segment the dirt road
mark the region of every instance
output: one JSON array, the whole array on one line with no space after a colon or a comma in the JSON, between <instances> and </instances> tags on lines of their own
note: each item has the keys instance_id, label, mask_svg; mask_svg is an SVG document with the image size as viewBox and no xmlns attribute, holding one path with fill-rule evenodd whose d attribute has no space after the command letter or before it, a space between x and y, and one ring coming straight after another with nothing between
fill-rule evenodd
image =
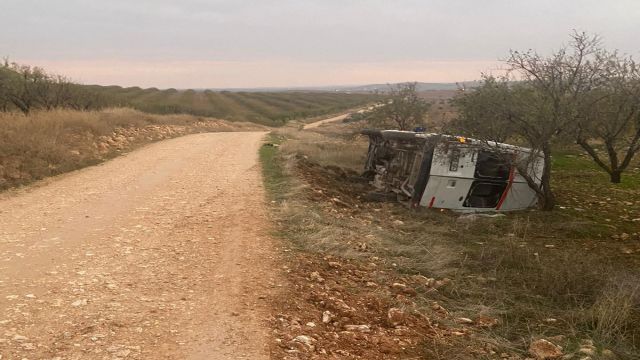
<instances>
[{"instance_id":1,"label":"dirt road","mask_svg":"<svg viewBox=\"0 0 640 360\"><path fill-rule=\"evenodd\" d=\"M341 121L348 117L352 113L348 113L346 114L345 114L326 119L307 124L302 128L305 129L309 129L316 128L324 124L339 121Z\"/></svg>"},{"instance_id":2,"label":"dirt road","mask_svg":"<svg viewBox=\"0 0 640 360\"><path fill-rule=\"evenodd\" d=\"M0 196L0 353L4 359L267 359L268 330L265 324L270 299L278 284L274 269L274 245L269 238L257 152L264 132L198 134L157 143L103 164L50 180L48 184Z\"/></svg>"}]
</instances>

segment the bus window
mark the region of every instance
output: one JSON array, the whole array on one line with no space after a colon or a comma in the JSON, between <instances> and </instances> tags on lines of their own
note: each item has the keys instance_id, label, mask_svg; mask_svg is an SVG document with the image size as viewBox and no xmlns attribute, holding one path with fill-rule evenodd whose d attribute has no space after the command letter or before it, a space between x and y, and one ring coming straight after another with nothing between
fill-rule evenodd
<instances>
[{"instance_id":1,"label":"bus window","mask_svg":"<svg viewBox=\"0 0 640 360\"><path fill-rule=\"evenodd\" d=\"M504 180L506 181L509 177L510 169L511 166L510 161L499 155L492 152L484 151L479 151L475 172L475 178L487 179Z\"/></svg>"},{"instance_id":2,"label":"bus window","mask_svg":"<svg viewBox=\"0 0 640 360\"><path fill-rule=\"evenodd\" d=\"M466 198L463 204L464 207L477 208L495 208L506 188L507 183L494 183L478 181L474 181Z\"/></svg>"}]
</instances>

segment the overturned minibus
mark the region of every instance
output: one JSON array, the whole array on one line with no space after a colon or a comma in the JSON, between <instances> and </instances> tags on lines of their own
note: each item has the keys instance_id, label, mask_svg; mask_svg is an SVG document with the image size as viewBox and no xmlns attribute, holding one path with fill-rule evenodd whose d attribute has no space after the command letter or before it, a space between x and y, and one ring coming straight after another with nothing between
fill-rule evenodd
<instances>
[{"instance_id":1,"label":"overturned minibus","mask_svg":"<svg viewBox=\"0 0 640 360\"><path fill-rule=\"evenodd\" d=\"M516 168L525 169L530 180L539 185L544 162L543 158L529 149L501 143L487 142L466 138L446 135L394 130L366 130L361 133L369 137L369 148L364 172L379 193L396 193L401 199L409 201L412 205L472 212L487 211L503 211L524 209L534 206L538 200L536 194Z\"/></svg>"}]
</instances>

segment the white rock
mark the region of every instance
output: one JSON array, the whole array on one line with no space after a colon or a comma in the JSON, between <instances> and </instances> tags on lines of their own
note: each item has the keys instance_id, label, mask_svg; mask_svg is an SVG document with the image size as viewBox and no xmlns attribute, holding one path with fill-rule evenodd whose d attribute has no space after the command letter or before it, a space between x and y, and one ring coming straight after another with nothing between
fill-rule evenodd
<instances>
[{"instance_id":1,"label":"white rock","mask_svg":"<svg viewBox=\"0 0 640 360\"><path fill-rule=\"evenodd\" d=\"M16 334L15 336L14 334L13 340L19 342L24 341L29 339L27 337L22 335Z\"/></svg>"},{"instance_id":2,"label":"white rock","mask_svg":"<svg viewBox=\"0 0 640 360\"><path fill-rule=\"evenodd\" d=\"M322 322L325 324L329 323L333 317L330 311L324 311L322 317Z\"/></svg>"},{"instance_id":3,"label":"white rock","mask_svg":"<svg viewBox=\"0 0 640 360\"><path fill-rule=\"evenodd\" d=\"M79 299L71 303L72 306L77 307L87 305L87 299Z\"/></svg>"},{"instance_id":4,"label":"white rock","mask_svg":"<svg viewBox=\"0 0 640 360\"><path fill-rule=\"evenodd\" d=\"M559 357L563 355L562 348L556 345L545 339L540 339L532 342L529 349L529 353L537 359L543 360L546 359L554 359Z\"/></svg>"},{"instance_id":5,"label":"white rock","mask_svg":"<svg viewBox=\"0 0 640 360\"><path fill-rule=\"evenodd\" d=\"M371 328L367 325L345 325L344 328L348 331L369 332L370 332Z\"/></svg>"},{"instance_id":6,"label":"white rock","mask_svg":"<svg viewBox=\"0 0 640 360\"><path fill-rule=\"evenodd\" d=\"M405 313L401 309L395 308L391 308L388 310L387 317L388 319L390 324L394 326L397 326L401 324L405 321Z\"/></svg>"},{"instance_id":7,"label":"white rock","mask_svg":"<svg viewBox=\"0 0 640 360\"><path fill-rule=\"evenodd\" d=\"M113 353L114 356L117 357L124 358L122 357L127 357L131 352L130 350L126 349L122 349Z\"/></svg>"},{"instance_id":8,"label":"white rock","mask_svg":"<svg viewBox=\"0 0 640 360\"><path fill-rule=\"evenodd\" d=\"M399 290L404 290L408 287L405 284L401 283L394 283L390 286L393 288Z\"/></svg>"},{"instance_id":9,"label":"white rock","mask_svg":"<svg viewBox=\"0 0 640 360\"><path fill-rule=\"evenodd\" d=\"M589 355L590 356L595 355L595 349L592 347L581 347L578 352L585 355Z\"/></svg>"},{"instance_id":10,"label":"white rock","mask_svg":"<svg viewBox=\"0 0 640 360\"><path fill-rule=\"evenodd\" d=\"M315 271L310 274L310 278L312 281L323 282L324 282L325 279L320 276L319 272L315 272Z\"/></svg>"},{"instance_id":11,"label":"white rock","mask_svg":"<svg viewBox=\"0 0 640 360\"><path fill-rule=\"evenodd\" d=\"M309 336L304 335L300 335L296 337L295 336L294 341L298 342L311 346L316 340L313 338Z\"/></svg>"},{"instance_id":12,"label":"white rock","mask_svg":"<svg viewBox=\"0 0 640 360\"><path fill-rule=\"evenodd\" d=\"M300 335L295 338L294 337L294 342L297 342L302 344L312 351L316 349L313 344L317 340L309 336L304 335Z\"/></svg>"}]
</instances>

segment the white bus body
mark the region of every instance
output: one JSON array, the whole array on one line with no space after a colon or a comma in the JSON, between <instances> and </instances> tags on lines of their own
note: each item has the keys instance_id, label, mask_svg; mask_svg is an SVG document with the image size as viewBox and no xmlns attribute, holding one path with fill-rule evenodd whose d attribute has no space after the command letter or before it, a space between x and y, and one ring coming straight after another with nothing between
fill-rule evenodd
<instances>
[{"instance_id":1,"label":"white bus body","mask_svg":"<svg viewBox=\"0 0 640 360\"><path fill-rule=\"evenodd\" d=\"M373 174L373 183L379 190L395 192L407 198L416 206L449 209L460 211L502 211L526 209L535 205L537 201L536 193L532 190L525 179L518 171L515 164L527 164L528 176L539 185L544 163L542 157L532 155L530 149L500 143L486 142L465 138L441 135L389 130L366 130L362 132L370 137L370 143L368 157L365 169L369 174Z\"/></svg>"}]
</instances>

